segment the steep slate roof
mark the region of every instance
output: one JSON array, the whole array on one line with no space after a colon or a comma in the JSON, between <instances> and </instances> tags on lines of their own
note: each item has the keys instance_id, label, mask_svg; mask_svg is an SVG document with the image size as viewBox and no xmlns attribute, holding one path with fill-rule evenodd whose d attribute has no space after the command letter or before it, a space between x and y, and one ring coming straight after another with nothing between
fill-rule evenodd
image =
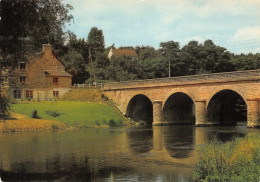
<instances>
[{"instance_id":1,"label":"steep slate roof","mask_svg":"<svg viewBox=\"0 0 260 182\"><path fill-rule=\"evenodd\" d=\"M137 53L133 50L123 49L113 49L112 52L113 52L113 56L124 56L122 55L129 56L138 57Z\"/></svg>"},{"instance_id":2,"label":"steep slate roof","mask_svg":"<svg viewBox=\"0 0 260 182\"><path fill-rule=\"evenodd\" d=\"M72 77L72 75L67 72L63 72L53 71L45 71L45 74L48 74L52 76L68 77Z\"/></svg>"}]
</instances>

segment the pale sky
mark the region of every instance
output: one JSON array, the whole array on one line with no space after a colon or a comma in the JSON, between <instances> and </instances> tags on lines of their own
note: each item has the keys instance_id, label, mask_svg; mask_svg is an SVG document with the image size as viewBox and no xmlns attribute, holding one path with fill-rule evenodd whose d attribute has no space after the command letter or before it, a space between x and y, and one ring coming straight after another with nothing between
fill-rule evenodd
<instances>
[{"instance_id":1,"label":"pale sky","mask_svg":"<svg viewBox=\"0 0 260 182\"><path fill-rule=\"evenodd\" d=\"M92 26L103 30L106 47L115 43L115 47L126 46L138 46L147 45L159 48L160 42L169 41L176 41L180 42L181 47L192 40L196 40L202 43L209 38L216 44L225 47L230 51L238 54L243 53L260 53L260 0L64 0L63 2L71 5L75 8L71 12L74 17L74 22L66 26L67 29L75 33L78 38L87 38L89 32Z\"/></svg>"}]
</instances>

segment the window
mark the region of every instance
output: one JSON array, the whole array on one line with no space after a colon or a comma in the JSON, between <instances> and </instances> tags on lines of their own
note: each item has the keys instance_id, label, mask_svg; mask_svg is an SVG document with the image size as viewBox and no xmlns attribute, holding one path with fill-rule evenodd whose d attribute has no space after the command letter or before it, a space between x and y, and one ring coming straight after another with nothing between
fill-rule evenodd
<instances>
[{"instance_id":1,"label":"window","mask_svg":"<svg viewBox=\"0 0 260 182\"><path fill-rule=\"evenodd\" d=\"M25 76L20 76L20 83L23 83L24 85L26 78L25 80Z\"/></svg>"},{"instance_id":2,"label":"window","mask_svg":"<svg viewBox=\"0 0 260 182\"><path fill-rule=\"evenodd\" d=\"M19 63L19 66L20 70L25 70L26 68L26 63Z\"/></svg>"},{"instance_id":3,"label":"window","mask_svg":"<svg viewBox=\"0 0 260 182\"><path fill-rule=\"evenodd\" d=\"M61 72L62 71L62 67L61 66L57 66L57 72Z\"/></svg>"},{"instance_id":4,"label":"window","mask_svg":"<svg viewBox=\"0 0 260 182\"><path fill-rule=\"evenodd\" d=\"M58 85L58 77L53 77L53 84Z\"/></svg>"},{"instance_id":5,"label":"window","mask_svg":"<svg viewBox=\"0 0 260 182\"><path fill-rule=\"evenodd\" d=\"M14 90L14 98L17 99L21 99L21 90Z\"/></svg>"},{"instance_id":6,"label":"window","mask_svg":"<svg viewBox=\"0 0 260 182\"><path fill-rule=\"evenodd\" d=\"M59 97L59 91L53 91L53 96L55 97Z\"/></svg>"},{"instance_id":7,"label":"window","mask_svg":"<svg viewBox=\"0 0 260 182\"><path fill-rule=\"evenodd\" d=\"M33 91L31 90L26 90L26 98L29 99L27 98L32 99L33 99Z\"/></svg>"}]
</instances>

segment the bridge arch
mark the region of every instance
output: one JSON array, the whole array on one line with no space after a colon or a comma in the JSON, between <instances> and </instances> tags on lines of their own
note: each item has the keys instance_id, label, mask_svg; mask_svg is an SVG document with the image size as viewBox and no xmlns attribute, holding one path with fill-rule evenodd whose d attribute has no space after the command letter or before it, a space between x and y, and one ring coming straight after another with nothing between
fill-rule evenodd
<instances>
[{"instance_id":1,"label":"bridge arch","mask_svg":"<svg viewBox=\"0 0 260 182\"><path fill-rule=\"evenodd\" d=\"M207 119L211 122L215 124L228 125L236 125L238 121L241 122L246 122L247 120L247 105L245 100L241 94L231 89L222 89L224 90L220 90L213 95L209 100L207 106Z\"/></svg>"},{"instance_id":2,"label":"bridge arch","mask_svg":"<svg viewBox=\"0 0 260 182\"><path fill-rule=\"evenodd\" d=\"M192 98L187 94L183 92L175 92L168 97L163 106L163 120L169 123L170 124L194 124L195 122L194 102Z\"/></svg>"},{"instance_id":3,"label":"bridge arch","mask_svg":"<svg viewBox=\"0 0 260 182\"><path fill-rule=\"evenodd\" d=\"M133 96L128 103L126 111L126 117L130 118L131 120L138 121L144 121L148 124L152 124L153 120L153 104L152 102L146 95L142 94L138 94L134 96Z\"/></svg>"}]
</instances>

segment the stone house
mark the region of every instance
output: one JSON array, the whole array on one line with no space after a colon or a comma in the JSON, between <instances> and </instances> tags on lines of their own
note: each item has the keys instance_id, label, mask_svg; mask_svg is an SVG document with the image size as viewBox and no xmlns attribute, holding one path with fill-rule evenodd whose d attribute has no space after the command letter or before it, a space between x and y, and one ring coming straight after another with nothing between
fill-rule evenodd
<instances>
[{"instance_id":1,"label":"stone house","mask_svg":"<svg viewBox=\"0 0 260 182\"><path fill-rule=\"evenodd\" d=\"M36 101L45 100L50 100L54 98L60 97L71 89L72 79L72 75L65 71L65 67L63 63L58 59L55 53L50 44L43 44L42 51L38 53L30 55L27 59L27 62L19 62L18 67L14 69L12 75L9 79L9 90L12 97L17 100L38 100Z\"/></svg>"},{"instance_id":2,"label":"stone house","mask_svg":"<svg viewBox=\"0 0 260 182\"><path fill-rule=\"evenodd\" d=\"M113 49L111 48L108 55L108 57L110 60L112 56L129 56L134 58L138 58L138 56L136 52L134 51L136 50L126 49Z\"/></svg>"}]
</instances>

